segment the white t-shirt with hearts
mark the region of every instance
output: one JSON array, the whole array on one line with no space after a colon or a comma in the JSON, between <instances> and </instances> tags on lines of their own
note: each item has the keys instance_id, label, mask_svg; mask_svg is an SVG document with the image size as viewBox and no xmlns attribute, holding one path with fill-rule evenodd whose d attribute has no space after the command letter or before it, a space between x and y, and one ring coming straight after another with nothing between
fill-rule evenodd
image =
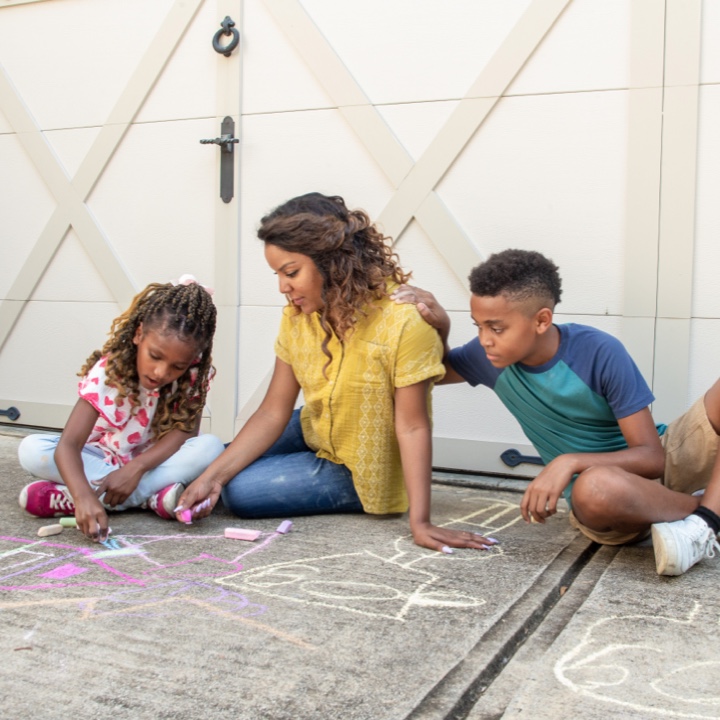
<instances>
[{"instance_id":1,"label":"white t-shirt with hearts","mask_svg":"<svg viewBox=\"0 0 720 720\"><path fill-rule=\"evenodd\" d=\"M152 445L154 440L151 425L157 406L159 392L147 390L141 386L138 397L139 405L132 415L130 401L125 397L117 404L118 390L106 384L106 369L107 357L103 356L78 383L78 396L91 404L99 414L86 443L101 450L109 464L119 467L125 465Z\"/></svg>"}]
</instances>

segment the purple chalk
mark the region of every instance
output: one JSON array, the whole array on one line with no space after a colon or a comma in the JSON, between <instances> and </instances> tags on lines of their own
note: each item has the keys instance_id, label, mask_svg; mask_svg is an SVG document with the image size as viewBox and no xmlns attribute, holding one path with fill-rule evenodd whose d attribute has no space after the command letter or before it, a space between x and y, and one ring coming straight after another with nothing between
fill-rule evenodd
<instances>
[{"instance_id":1,"label":"purple chalk","mask_svg":"<svg viewBox=\"0 0 720 720\"><path fill-rule=\"evenodd\" d=\"M280 533L285 534L289 532L292 526L292 522L288 520L284 520L277 528L276 532Z\"/></svg>"}]
</instances>

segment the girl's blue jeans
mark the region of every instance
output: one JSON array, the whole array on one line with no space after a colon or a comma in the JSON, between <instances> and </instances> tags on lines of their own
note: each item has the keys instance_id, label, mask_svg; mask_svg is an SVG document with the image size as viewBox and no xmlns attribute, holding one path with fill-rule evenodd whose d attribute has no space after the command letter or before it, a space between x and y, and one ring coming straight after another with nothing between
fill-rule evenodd
<instances>
[{"instance_id":1,"label":"girl's blue jeans","mask_svg":"<svg viewBox=\"0 0 720 720\"><path fill-rule=\"evenodd\" d=\"M264 454L233 478L222 490L222 498L225 505L236 515L248 518L277 517L363 511L362 505L355 490L350 470L345 466L317 457L314 451L306 445L302 433L299 409L296 409L279 439Z\"/></svg>"},{"instance_id":2,"label":"girl's blue jeans","mask_svg":"<svg viewBox=\"0 0 720 720\"><path fill-rule=\"evenodd\" d=\"M225 449L221 439L209 434L204 434L187 440L176 453L159 465L143 475L135 491L121 505L115 506L111 510L118 511L142 505L152 495L169 485L180 483L186 486L201 474ZM25 437L20 444L18 450L19 461L22 467L37 478L63 484L62 478L55 462L55 452L59 439L58 435L39 434ZM105 461L102 450L86 444L81 454L85 475L91 485L95 486L106 476L118 468Z\"/></svg>"}]
</instances>

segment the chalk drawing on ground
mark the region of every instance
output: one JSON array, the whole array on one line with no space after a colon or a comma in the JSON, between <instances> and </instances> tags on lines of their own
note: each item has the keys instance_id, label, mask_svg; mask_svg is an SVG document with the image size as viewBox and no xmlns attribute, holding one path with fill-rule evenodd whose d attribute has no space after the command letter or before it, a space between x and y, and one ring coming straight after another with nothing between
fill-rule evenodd
<instances>
[{"instance_id":1,"label":"chalk drawing on ground","mask_svg":"<svg viewBox=\"0 0 720 720\"><path fill-rule=\"evenodd\" d=\"M686 617L672 617L643 614L611 617L598 620L587 629L578 645L559 659L554 668L555 676L562 684L580 695L640 712L645 717L660 717L714 719L720 718L720 684L716 680L720 673L720 660L715 646L713 626L717 628L718 623L701 614L702 607L697 601ZM716 679L708 684L708 677ZM633 642L632 637L643 637Z\"/></svg>"},{"instance_id":2,"label":"chalk drawing on ground","mask_svg":"<svg viewBox=\"0 0 720 720\"><path fill-rule=\"evenodd\" d=\"M459 550L450 557L415 545L411 535L403 535L393 541L393 551L386 557L368 550L307 558L247 569L215 581L254 595L260 594L292 602L331 608L368 616L404 621L412 610L440 608L467 609L480 607L487 602L483 597L464 593L443 583L442 562L477 564L496 561L505 554L501 544L488 551ZM441 527L477 532L484 535L497 534L522 520L516 503L483 498L480 508L476 495L474 501L475 509L465 515L442 522ZM377 577L384 578L379 582L366 579ZM348 577L348 567L352 567L352 577Z\"/></svg>"}]
</instances>

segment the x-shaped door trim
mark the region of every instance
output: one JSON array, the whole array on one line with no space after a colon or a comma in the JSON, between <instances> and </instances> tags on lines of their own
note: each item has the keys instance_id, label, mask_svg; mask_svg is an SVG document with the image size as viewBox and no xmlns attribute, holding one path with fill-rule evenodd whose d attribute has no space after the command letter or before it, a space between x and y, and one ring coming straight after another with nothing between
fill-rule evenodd
<instances>
[{"instance_id":1,"label":"x-shaped door trim","mask_svg":"<svg viewBox=\"0 0 720 720\"><path fill-rule=\"evenodd\" d=\"M29 254L4 300L0 301L0 349L4 345L22 310L71 226L75 229L79 239L117 303L124 307L130 300L135 290L127 272L85 203L94 187L204 0L177 0L165 19L73 178L69 178L1 64L0 69L0 107L35 167L57 201L57 206Z\"/></svg>"},{"instance_id":2,"label":"x-shaped door trim","mask_svg":"<svg viewBox=\"0 0 720 720\"><path fill-rule=\"evenodd\" d=\"M346 120L397 190L378 218L378 223L396 242L412 218L416 218L463 285L468 272L482 257L433 189L480 126L571 0L534 0L520 18L422 156L416 161L410 156L307 13L298 0L265 0L265 4Z\"/></svg>"}]
</instances>

